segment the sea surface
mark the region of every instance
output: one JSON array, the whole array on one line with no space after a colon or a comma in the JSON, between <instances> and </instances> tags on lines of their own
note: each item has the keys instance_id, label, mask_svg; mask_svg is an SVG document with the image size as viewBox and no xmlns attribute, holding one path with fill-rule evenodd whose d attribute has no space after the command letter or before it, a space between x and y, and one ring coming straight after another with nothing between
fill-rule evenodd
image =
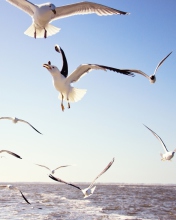
<instances>
[{"instance_id":1,"label":"sea surface","mask_svg":"<svg viewBox=\"0 0 176 220\"><path fill-rule=\"evenodd\" d=\"M84 199L81 191L67 185L62 184L36 183L12 183L22 191L31 204L31 205L26 203L19 192L6 189L0 190L0 220L12 219L15 220L72 220L123 220L127 219L138 220L176 220L176 185L144 185L108 184L104 185L98 183L94 194L86 199ZM86 188L89 184L77 184L82 188Z\"/></svg>"}]
</instances>

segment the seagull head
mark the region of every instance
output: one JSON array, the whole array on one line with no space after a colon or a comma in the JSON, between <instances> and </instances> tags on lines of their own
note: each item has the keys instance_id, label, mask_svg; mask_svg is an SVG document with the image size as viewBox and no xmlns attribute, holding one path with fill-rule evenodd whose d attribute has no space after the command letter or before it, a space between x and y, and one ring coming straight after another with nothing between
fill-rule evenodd
<instances>
[{"instance_id":1,"label":"seagull head","mask_svg":"<svg viewBox=\"0 0 176 220\"><path fill-rule=\"evenodd\" d=\"M148 78L150 78L150 83L155 83L156 79L155 75L152 75Z\"/></svg>"},{"instance_id":2,"label":"seagull head","mask_svg":"<svg viewBox=\"0 0 176 220\"><path fill-rule=\"evenodd\" d=\"M93 188L89 188L89 187L85 189L82 190L83 195L84 193L84 198L86 198L92 195L96 187L95 185Z\"/></svg>"},{"instance_id":3,"label":"seagull head","mask_svg":"<svg viewBox=\"0 0 176 220\"><path fill-rule=\"evenodd\" d=\"M48 60L48 64L43 64L43 68L44 67L53 75L58 74L58 72L60 72L58 68L55 66L50 64L52 63L49 61Z\"/></svg>"},{"instance_id":4,"label":"seagull head","mask_svg":"<svg viewBox=\"0 0 176 220\"><path fill-rule=\"evenodd\" d=\"M56 13L56 9L55 11L56 7L54 4L50 3L49 4L49 8L55 15Z\"/></svg>"}]
</instances>

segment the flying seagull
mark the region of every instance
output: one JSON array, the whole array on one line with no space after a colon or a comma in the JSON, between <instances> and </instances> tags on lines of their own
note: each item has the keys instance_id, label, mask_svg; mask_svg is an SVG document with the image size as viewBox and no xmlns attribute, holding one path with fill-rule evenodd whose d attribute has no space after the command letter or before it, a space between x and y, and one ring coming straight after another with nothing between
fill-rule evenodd
<instances>
[{"instance_id":1,"label":"flying seagull","mask_svg":"<svg viewBox=\"0 0 176 220\"><path fill-rule=\"evenodd\" d=\"M35 165L42 167L43 167L49 170L49 172L50 170L53 175L57 169L58 171L58 169L70 166L73 166L71 165L66 165L60 166L53 170L52 170L46 166L38 164Z\"/></svg>"},{"instance_id":2,"label":"flying seagull","mask_svg":"<svg viewBox=\"0 0 176 220\"><path fill-rule=\"evenodd\" d=\"M105 15L127 15L130 13L125 12L115 9L99 4L91 2L81 2L73 4L61 6L62 7L56 7L54 4L50 3L45 3L38 5L32 3L26 0L6 0L6 1L22 10L32 17L32 25L23 33L25 34L32 37L37 38L41 38L53 35L60 31L60 29L50 24L52 21L63 18L68 17L75 15L91 14L94 13L100 16Z\"/></svg>"},{"instance_id":3,"label":"flying seagull","mask_svg":"<svg viewBox=\"0 0 176 220\"><path fill-rule=\"evenodd\" d=\"M125 75L134 76L134 74L127 71L122 70L111 67L95 64L83 64L78 67L72 74L68 76L68 66L66 57L64 52L61 47L60 48L57 44L54 49L58 52L61 53L63 64L61 71L55 66L50 64L52 63L49 60L48 64L43 64L43 68L44 66L51 74L53 78L53 82L55 89L59 91L60 92L59 99L61 99L61 108L63 112L64 110L63 100L66 100L68 103L68 108L70 108L70 102L76 102L83 98L86 92L86 90L82 89L78 89L71 86L70 84L78 81L84 75L92 70L102 70L106 71L108 70L120 73Z\"/></svg>"},{"instance_id":4,"label":"flying seagull","mask_svg":"<svg viewBox=\"0 0 176 220\"><path fill-rule=\"evenodd\" d=\"M16 124L18 122L23 122L29 125L30 126L36 131L40 134L43 134L41 133L28 122L24 120L16 118L17 117L0 117L0 119L7 119L12 120L12 122Z\"/></svg>"},{"instance_id":5,"label":"flying seagull","mask_svg":"<svg viewBox=\"0 0 176 220\"><path fill-rule=\"evenodd\" d=\"M163 161L167 160L171 160L173 158L176 151L176 149L172 152L173 151L168 151L167 147L166 146L160 137L153 131L145 125L144 125L146 128L150 130L155 137L159 140L162 145L164 149L165 153L163 155L162 153L160 154L162 158L161 160Z\"/></svg>"},{"instance_id":6,"label":"flying seagull","mask_svg":"<svg viewBox=\"0 0 176 220\"><path fill-rule=\"evenodd\" d=\"M82 189L79 187L75 185L64 181L59 178L57 178L50 174L49 177L54 180L58 182L60 182L74 187L80 190L81 190L84 195L84 198L86 198L92 195L96 187L97 186L94 186L95 181L104 173L110 168L114 161L114 157L112 160L105 168L92 182L89 186L88 188Z\"/></svg>"},{"instance_id":7,"label":"flying seagull","mask_svg":"<svg viewBox=\"0 0 176 220\"><path fill-rule=\"evenodd\" d=\"M155 69L154 73L152 74L154 75L150 75L150 76L140 70L132 69L122 69L120 70L126 71L130 73L137 73L142 75L147 78L150 82L150 83L154 84L152 83L155 83L156 79L156 76L155 76L158 69L162 64L170 55L172 53L171 51L168 55L161 60Z\"/></svg>"},{"instance_id":8,"label":"flying seagull","mask_svg":"<svg viewBox=\"0 0 176 220\"><path fill-rule=\"evenodd\" d=\"M31 203L26 199L26 198L21 191L21 190L18 189L18 188L11 185L0 185L0 188L6 188L11 190L15 190L20 192L24 200L29 204Z\"/></svg>"},{"instance_id":9,"label":"flying seagull","mask_svg":"<svg viewBox=\"0 0 176 220\"><path fill-rule=\"evenodd\" d=\"M6 150L0 150L0 154L1 153L5 152L11 155L20 159L22 159L20 156L10 151Z\"/></svg>"}]
</instances>

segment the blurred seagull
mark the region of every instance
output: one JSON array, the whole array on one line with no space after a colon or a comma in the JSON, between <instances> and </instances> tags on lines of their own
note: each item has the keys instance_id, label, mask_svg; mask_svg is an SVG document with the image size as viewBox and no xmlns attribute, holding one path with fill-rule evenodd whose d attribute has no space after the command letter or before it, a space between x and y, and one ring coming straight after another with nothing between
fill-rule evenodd
<instances>
[{"instance_id":1,"label":"blurred seagull","mask_svg":"<svg viewBox=\"0 0 176 220\"><path fill-rule=\"evenodd\" d=\"M53 175L57 169L58 171L58 169L70 166L73 166L71 165L66 165L60 166L53 170L52 170L46 166L38 164L35 165L42 167L43 167L49 170L49 172L50 170Z\"/></svg>"},{"instance_id":2,"label":"blurred seagull","mask_svg":"<svg viewBox=\"0 0 176 220\"><path fill-rule=\"evenodd\" d=\"M160 154L162 158L161 160L163 161L167 160L171 160L173 158L176 151L176 149L172 152L173 151L168 151L168 150L165 145L161 138L153 131L145 125L144 126L150 130L155 137L159 140L162 145L164 149L165 153L163 155L162 153Z\"/></svg>"},{"instance_id":3,"label":"blurred seagull","mask_svg":"<svg viewBox=\"0 0 176 220\"><path fill-rule=\"evenodd\" d=\"M80 190L81 190L84 195L84 198L86 198L92 195L96 187L97 186L94 186L95 181L104 173L110 168L114 161L114 157L112 160L105 168L92 182L89 186L88 188L82 189L79 187L75 185L64 181L59 178L57 178L53 176L50 173L49 177L54 180L59 182L64 183L68 185L72 186Z\"/></svg>"},{"instance_id":4,"label":"blurred seagull","mask_svg":"<svg viewBox=\"0 0 176 220\"><path fill-rule=\"evenodd\" d=\"M72 74L68 76L68 66L64 51L63 52L62 48L57 45L56 44L55 49L55 50L60 53L61 53L63 62L62 70L60 71L56 66L52 65L50 61L49 60L48 64L43 64L43 67L47 68L48 70L51 74L53 78L53 82L55 89L59 91L60 92L59 99L61 99L61 107L63 112L64 110L63 100L66 100L68 103L68 108L70 108L70 102L76 102L83 98L86 92L86 90L74 88L70 84L78 81L84 75L92 70L102 70L106 71L108 70L112 71L131 76L134 76L134 74L129 72L129 71L120 70L115 68L96 64L83 64L78 67Z\"/></svg>"},{"instance_id":5,"label":"blurred seagull","mask_svg":"<svg viewBox=\"0 0 176 220\"><path fill-rule=\"evenodd\" d=\"M2 119L7 119L12 120L12 122L16 124L18 122L23 122L29 125L30 126L36 131L40 134L43 134L41 133L36 129L28 122L24 120L16 118L17 117L0 117L0 121Z\"/></svg>"},{"instance_id":6,"label":"blurred seagull","mask_svg":"<svg viewBox=\"0 0 176 220\"><path fill-rule=\"evenodd\" d=\"M22 159L20 156L10 151L6 150L0 150L0 153L3 153L4 152L9 154L20 159Z\"/></svg>"},{"instance_id":7,"label":"blurred seagull","mask_svg":"<svg viewBox=\"0 0 176 220\"><path fill-rule=\"evenodd\" d=\"M90 14L95 13L100 16L105 15L114 15L112 14L128 15L129 13L118 10L99 4L91 2L81 2L73 4L57 7L54 4L50 3L46 3L38 5L36 5L26 0L6 0L6 1L22 10L32 17L33 24L23 33L25 34L32 37L37 38L41 38L53 35L60 31L60 29L50 24L52 21L63 18L73 16L73 15Z\"/></svg>"},{"instance_id":8,"label":"blurred seagull","mask_svg":"<svg viewBox=\"0 0 176 220\"><path fill-rule=\"evenodd\" d=\"M156 76L155 76L158 69L162 64L170 55L172 52L170 52L167 56L163 58L157 66L152 76L151 74L150 76L140 70L132 69L120 69L131 73L137 73L142 75L147 78L150 82L150 83L154 84L152 83L155 83L156 79Z\"/></svg>"},{"instance_id":9,"label":"blurred seagull","mask_svg":"<svg viewBox=\"0 0 176 220\"><path fill-rule=\"evenodd\" d=\"M23 194L18 188L11 185L0 185L0 188L6 188L11 190L15 190L20 192L24 200L29 204L30 204L30 203Z\"/></svg>"}]
</instances>

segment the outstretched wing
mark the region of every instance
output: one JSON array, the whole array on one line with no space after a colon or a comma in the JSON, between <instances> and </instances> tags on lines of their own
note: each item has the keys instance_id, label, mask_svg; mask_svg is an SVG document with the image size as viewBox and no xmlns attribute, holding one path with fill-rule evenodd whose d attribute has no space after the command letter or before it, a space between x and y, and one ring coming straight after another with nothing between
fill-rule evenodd
<instances>
[{"instance_id":1,"label":"outstretched wing","mask_svg":"<svg viewBox=\"0 0 176 220\"><path fill-rule=\"evenodd\" d=\"M13 120L13 118L11 117L0 117L0 121L2 119L6 119Z\"/></svg>"},{"instance_id":2,"label":"outstretched wing","mask_svg":"<svg viewBox=\"0 0 176 220\"><path fill-rule=\"evenodd\" d=\"M150 79L150 77L145 73L140 70L134 69L121 69L121 70L129 72L132 74L135 73L141 74L142 75L148 79Z\"/></svg>"},{"instance_id":3,"label":"outstretched wing","mask_svg":"<svg viewBox=\"0 0 176 220\"><path fill-rule=\"evenodd\" d=\"M78 3L72 4L59 7L56 8L56 12L55 16L53 13L53 18L52 20L60 19L63 18L76 15L90 14L94 13L100 16L105 15L115 15L113 14L120 15L125 15L129 14L129 13L112 8L107 6L91 2L80 2Z\"/></svg>"},{"instance_id":4,"label":"outstretched wing","mask_svg":"<svg viewBox=\"0 0 176 220\"><path fill-rule=\"evenodd\" d=\"M108 70L123 74L125 75L134 76L134 74L133 74L128 70L118 69L111 67L95 64L84 64L80 65L67 79L68 84L69 83L73 83L76 82L87 73L93 70L102 70L106 71Z\"/></svg>"},{"instance_id":5,"label":"outstretched wing","mask_svg":"<svg viewBox=\"0 0 176 220\"><path fill-rule=\"evenodd\" d=\"M24 200L29 204L31 204L23 194L19 189L19 191L21 194Z\"/></svg>"},{"instance_id":6,"label":"outstretched wing","mask_svg":"<svg viewBox=\"0 0 176 220\"><path fill-rule=\"evenodd\" d=\"M60 48L57 44L55 47L55 49L56 51L60 53L61 53L63 62L62 71L61 69L61 74L66 78L68 75L68 66L66 57L64 52L61 47Z\"/></svg>"},{"instance_id":7,"label":"outstretched wing","mask_svg":"<svg viewBox=\"0 0 176 220\"><path fill-rule=\"evenodd\" d=\"M50 171L52 170L46 166L38 164L35 164L35 165L46 168L47 169Z\"/></svg>"},{"instance_id":8,"label":"outstretched wing","mask_svg":"<svg viewBox=\"0 0 176 220\"><path fill-rule=\"evenodd\" d=\"M163 58L157 66L154 72L154 76L155 75L158 69L162 64L170 55L172 52L170 52L167 56Z\"/></svg>"},{"instance_id":9,"label":"outstretched wing","mask_svg":"<svg viewBox=\"0 0 176 220\"><path fill-rule=\"evenodd\" d=\"M8 2L13 5L22 10L31 16L33 16L34 12L38 6L33 4L30 2L26 0L5 0Z\"/></svg>"},{"instance_id":10,"label":"outstretched wing","mask_svg":"<svg viewBox=\"0 0 176 220\"><path fill-rule=\"evenodd\" d=\"M95 181L104 173L110 168L113 163L115 159L113 158L112 160L105 168L92 182L88 188L91 188L94 184Z\"/></svg>"},{"instance_id":11,"label":"outstretched wing","mask_svg":"<svg viewBox=\"0 0 176 220\"><path fill-rule=\"evenodd\" d=\"M33 128L34 130L40 134L43 134L41 133L28 122L24 120L20 119L18 119L18 121L23 122L27 124Z\"/></svg>"},{"instance_id":12,"label":"outstretched wing","mask_svg":"<svg viewBox=\"0 0 176 220\"><path fill-rule=\"evenodd\" d=\"M5 153L11 154L11 155L16 157L20 159L22 159L20 156L10 151L6 150L0 150L0 153L7 152Z\"/></svg>"},{"instance_id":13,"label":"outstretched wing","mask_svg":"<svg viewBox=\"0 0 176 220\"><path fill-rule=\"evenodd\" d=\"M60 166L53 170L56 171L58 169L70 166L72 165L62 165L64 166Z\"/></svg>"},{"instance_id":14,"label":"outstretched wing","mask_svg":"<svg viewBox=\"0 0 176 220\"><path fill-rule=\"evenodd\" d=\"M81 190L81 188L77 186L70 183L64 181L59 178L57 178L50 174L49 177L54 180L58 182L66 184L74 187L80 190Z\"/></svg>"},{"instance_id":15,"label":"outstretched wing","mask_svg":"<svg viewBox=\"0 0 176 220\"><path fill-rule=\"evenodd\" d=\"M166 146L160 137L153 131L145 125L143 124L146 128L150 130L155 137L160 141L163 147L165 152L168 152L168 148L167 150Z\"/></svg>"}]
</instances>

